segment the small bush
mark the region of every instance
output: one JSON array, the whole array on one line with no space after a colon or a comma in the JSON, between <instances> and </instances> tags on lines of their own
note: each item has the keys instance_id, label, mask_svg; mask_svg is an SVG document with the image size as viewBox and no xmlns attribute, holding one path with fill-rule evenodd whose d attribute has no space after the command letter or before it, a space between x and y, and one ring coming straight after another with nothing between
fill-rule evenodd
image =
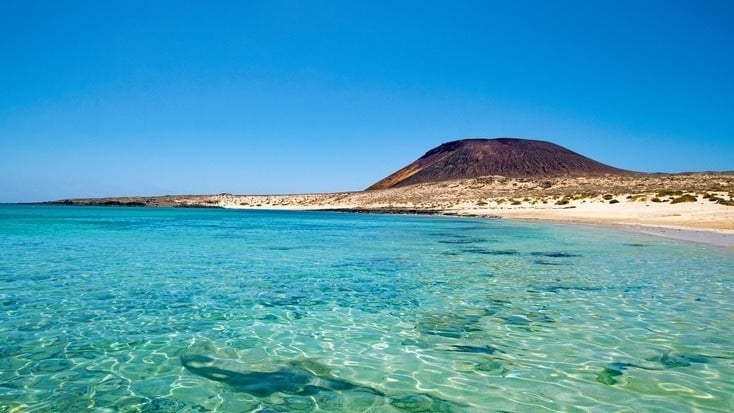
<instances>
[{"instance_id":1,"label":"small bush","mask_svg":"<svg viewBox=\"0 0 734 413\"><path fill-rule=\"evenodd\" d=\"M656 197L655 197L651 199L652 202L659 203L663 201L660 198Z\"/></svg>"},{"instance_id":2,"label":"small bush","mask_svg":"<svg viewBox=\"0 0 734 413\"><path fill-rule=\"evenodd\" d=\"M569 204L569 201L566 197L555 202L555 205L565 205Z\"/></svg>"},{"instance_id":3,"label":"small bush","mask_svg":"<svg viewBox=\"0 0 734 413\"><path fill-rule=\"evenodd\" d=\"M734 206L734 200L731 199L727 200L723 198L714 196L709 197L709 201L714 202L717 204L719 204L727 206Z\"/></svg>"},{"instance_id":4,"label":"small bush","mask_svg":"<svg viewBox=\"0 0 734 413\"><path fill-rule=\"evenodd\" d=\"M619 201L615 199L613 199L609 201L609 204L614 204L619 203Z\"/></svg>"},{"instance_id":5,"label":"small bush","mask_svg":"<svg viewBox=\"0 0 734 413\"><path fill-rule=\"evenodd\" d=\"M659 197L670 196L679 196L683 195L683 191L675 190L677 191L669 190L662 190L657 193L658 198Z\"/></svg>"},{"instance_id":6,"label":"small bush","mask_svg":"<svg viewBox=\"0 0 734 413\"><path fill-rule=\"evenodd\" d=\"M671 204L683 203L688 202L696 202L697 198L693 195L689 194L686 194L679 197L675 198L671 200Z\"/></svg>"},{"instance_id":7,"label":"small bush","mask_svg":"<svg viewBox=\"0 0 734 413\"><path fill-rule=\"evenodd\" d=\"M604 196L603 194L603 199L606 200L612 200L614 197L614 195L610 194L605 194Z\"/></svg>"},{"instance_id":8,"label":"small bush","mask_svg":"<svg viewBox=\"0 0 734 413\"><path fill-rule=\"evenodd\" d=\"M520 205L523 203L520 201L516 200L512 200L511 205Z\"/></svg>"}]
</instances>

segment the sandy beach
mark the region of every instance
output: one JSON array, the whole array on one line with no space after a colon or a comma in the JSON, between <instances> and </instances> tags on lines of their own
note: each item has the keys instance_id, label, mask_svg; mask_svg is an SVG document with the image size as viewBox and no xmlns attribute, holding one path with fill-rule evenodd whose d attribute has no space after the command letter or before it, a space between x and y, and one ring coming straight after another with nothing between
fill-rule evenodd
<instances>
[{"instance_id":1,"label":"sandy beach","mask_svg":"<svg viewBox=\"0 0 734 413\"><path fill-rule=\"evenodd\" d=\"M674 239L704 243L734 248L734 208L730 207L702 202L691 204L644 203L633 201L623 201L618 204L610 204L597 200L588 200L583 203L577 202L565 207L532 204L528 202L522 202L518 205L502 205L478 207L470 204L460 204L449 209L435 210L435 214L508 219L561 222L597 226L614 227L623 230ZM289 203L279 198L277 202L269 203L267 199L260 199L260 205L244 206L234 203L223 203L224 208L315 210L328 210L337 209L334 204L317 204L305 206L297 202ZM374 212L400 212L399 207L382 205L375 207ZM405 206L405 213L417 213L423 210L420 205ZM343 210L354 208L365 209L358 205L339 204L338 209Z\"/></svg>"},{"instance_id":2,"label":"sandy beach","mask_svg":"<svg viewBox=\"0 0 734 413\"><path fill-rule=\"evenodd\" d=\"M700 203L695 205L642 205L632 202L613 205L592 201L574 208L565 209L539 208L491 210L484 211L503 218L562 222L596 226L614 227L623 230L668 238L704 243L734 248L734 231L731 227L734 219L734 208Z\"/></svg>"},{"instance_id":3,"label":"sandy beach","mask_svg":"<svg viewBox=\"0 0 734 413\"><path fill-rule=\"evenodd\" d=\"M249 196L219 195L215 204L228 208L304 209L309 210L355 209L379 212L417 213L426 212L449 215L548 221L610 226L646 234L730 247L734 247L734 208L731 204L731 186L734 179L733 175L694 174L678 176L622 178L571 178L540 182L499 177L454 181L375 191L333 194L262 196Z\"/></svg>"}]
</instances>

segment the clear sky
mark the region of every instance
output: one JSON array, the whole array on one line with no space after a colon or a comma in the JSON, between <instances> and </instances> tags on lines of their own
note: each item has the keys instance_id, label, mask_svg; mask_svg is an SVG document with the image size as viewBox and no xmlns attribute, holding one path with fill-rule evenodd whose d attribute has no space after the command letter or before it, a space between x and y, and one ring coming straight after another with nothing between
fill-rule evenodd
<instances>
[{"instance_id":1,"label":"clear sky","mask_svg":"<svg viewBox=\"0 0 734 413\"><path fill-rule=\"evenodd\" d=\"M19 202L95 196L218 193L285 193L360 190L410 162L440 143L467 137L518 137L548 140L605 163L632 170L672 172L734 169L734 1L719 1L410 1L79 1L0 0L0 202Z\"/></svg>"}]
</instances>

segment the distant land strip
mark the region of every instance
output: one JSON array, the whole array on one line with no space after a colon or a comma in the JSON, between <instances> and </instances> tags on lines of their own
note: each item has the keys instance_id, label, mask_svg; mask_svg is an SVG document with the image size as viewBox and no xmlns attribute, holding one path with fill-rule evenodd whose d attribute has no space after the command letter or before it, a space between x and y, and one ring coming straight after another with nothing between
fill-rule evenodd
<instances>
[{"instance_id":1,"label":"distant land strip","mask_svg":"<svg viewBox=\"0 0 734 413\"><path fill-rule=\"evenodd\" d=\"M716 231L734 231L734 172L646 173L628 171L602 164L549 142L509 138L471 139L449 142L432 149L412 163L375 183L363 191L331 193L268 195L237 195L226 193L214 195L178 195L64 199L45 203L56 205L151 207L318 210L340 211L344 212L471 216L624 225L631 225Z\"/></svg>"},{"instance_id":2,"label":"distant land strip","mask_svg":"<svg viewBox=\"0 0 734 413\"><path fill-rule=\"evenodd\" d=\"M231 207L235 205L242 207L295 207L311 209L348 209L377 210L387 208L398 208L402 210L444 211L458 204L474 204L478 206L492 204L509 206L518 201L526 203L564 205L563 201L585 200L592 201L596 199L605 201L604 197L630 196L630 200L641 202L663 203L672 201L685 194L690 194L713 203L730 206L734 198L734 172L701 172L703 173L613 175L597 177L562 177L531 179L494 176L446 181L379 190L332 193L267 195L235 195L227 193L212 195L178 195L89 198L75 198L44 202L42 204L68 205L151 207Z\"/></svg>"}]
</instances>

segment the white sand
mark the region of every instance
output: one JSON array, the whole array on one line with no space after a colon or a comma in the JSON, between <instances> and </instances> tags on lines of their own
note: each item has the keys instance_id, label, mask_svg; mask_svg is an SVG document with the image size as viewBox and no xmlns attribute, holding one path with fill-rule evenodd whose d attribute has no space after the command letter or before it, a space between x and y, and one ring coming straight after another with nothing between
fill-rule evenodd
<instances>
[{"instance_id":1,"label":"white sand","mask_svg":"<svg viewBox=\"0 0 734 413\"><path fill-rule=\"evenodd\" d=\"M552 203L522 202L518 205L491 203L482 207L470 202L460 203L450 208L440 209L443 213L464 216L480 216L511 219L550 221L610 226L652 235L730 247L734 247L734 207L720 205L704 200L689 203L671 204L667 202L659 203L627 200L625 196L617 196L618 203L610 204L608 200L596 199L570 201L567 205L559 206ZM252 196L244 198L237 197L221 205L228 208L306 210L364 208L404 208L431 209L431 205L372 203L367 204L355 202L348 195L336 200L326 195L285 195L283 196Z\"/></svg>"},{"instance_id":2,"label":"white sand","mask_svg":"<svg viewBox=\"0 0 734 413\"><path fill-rule=\"evenodd\" d=\"M612 204L601 201L571 201L567 206L540 206L524 203L520 206L495 208L456 210L458 214L472 214L513 219L565 222L612 226L631 231L670 238L730 247L734 247L734 207L720 205L705 201L678 204L626 201L620 199L620 203Z\"/></svg>"}]
</instances>

